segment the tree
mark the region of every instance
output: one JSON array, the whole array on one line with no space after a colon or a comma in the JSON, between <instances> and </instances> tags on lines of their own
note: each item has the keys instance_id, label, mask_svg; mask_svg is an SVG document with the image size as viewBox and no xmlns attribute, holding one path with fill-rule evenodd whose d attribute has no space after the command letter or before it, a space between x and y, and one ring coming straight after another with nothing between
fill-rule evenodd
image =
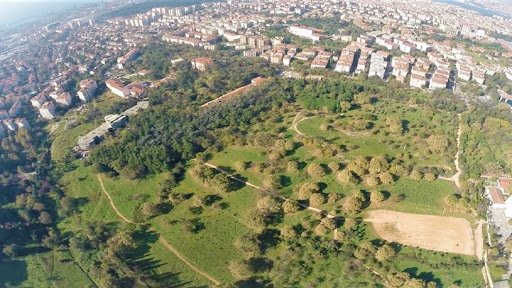
<instances>
[{"instance_id":1,"label":"tree","mask_svg":"<svg viewBox=\"0 0 512 288\"><path fill-rule=\"evenodd\" d=\"M309 201L310 205L312 206L316 206L316 207L320 206L325 203L325 196L321 193L314 193L310 196Z\"/></svg>"},{"instance_id":2,"label":"tree","mask_svg":"<svg viewBox=\"0 0 512 288\"><path fill-rule=\"evenodd\" d=\"M328 168L333 172L336 172L340 170L340 163L336 162L331 162L328 164Z\"/></svg>"},{"instance_id":3,"label":"tree","mask_svg":"<svg viewBox=\"0 0 512 288\"><path fill-rule=\"evenodd\" d=\"M282 238L288 239L293 238L297 236L297 232L296 231L292 226L288 225L281 227L280 234Z\"/></svg>"},{"instance_id":4,"label":"tree","mask_svg":"<svg viewBox=\"0 0 512 288\"><path fill-rule=\"evenodd\" d=\"M402 122L399 118L395 116L391 116L386 119L386 121L385 121L391 133L398 135L400 135L404 133Z\"/></svg>"},{"instance_id":5,"label":"tree","mask_svg":"<svg viewBox=\"0 0 512 288\"><path fill-rule=\"evenodd\" d=\"M424 178L426 180L431 182L436 180L436 175L434 173L428 172L429 173L425 173Z\"/></svg>"},{"instance_id":6,"label":"tree","mask_svg":"<svg viewBox=\"0 0 512 288\"><path fill-rule=\"evenodd\" d=\"M369 169L368 169L370 173L375 174L381 173L386 171L389 169L389 165L387 159L383 156L378 156L371 159L369 165Z\"/></svg>"},{"instance_id":7,"label":"tree","mask_svg":"<svg viewBox=\"0 0 512 288\"><path fill-rule=\"evenodd\" d=\"M287 166L287 172L292 173L294 173L298 171L299 169L299 163L297 161L291 160L292 161L288 161Z\"/></svg>"},{"instance_id":8,"label":"tree","mask_svg":"<svg viewBox=\"0 0 512 288\"><path fill-rule=\"evenodd\" d=\"M352 172L359 176L362 176L367 174L368 173L369 165L369 161L364 157L358 157L352 161L347 165L346 169L347 169Z\"/></svg>"},{"instance_id":9,"label":"tree","mask_svg":"<svg viewBox=\"0 0 512 288\"><path fill-rule=\"evenodd\" d=\"M342 183L344 183L357 184L359 181L357 177L355 176L353 172L347 169L345 169L337 173L337 180Z\"/></svg>"},{"instance_id":10,"label":"tree","mask_svg":"<svg viewBox=\"0 0 512 288\"><path fill-rule=\"evenodd\" d=\"M315 228L314 230L315 234L316 234L320 236L327 234L329 231L329 229L325 226L322 224L318 224Z\"/></svg>"},{"instance_id":11,"label":"tree","mask_svg":"<svg viewBox=\"0 0 512 288\"><path fill-rule=\"evenodd\" d=\"M107 245L106 254L112 254L120 256L124 255L131 249L136 248L136 242L134 241L132 233L124 230L117 233L112 237L107 240Z\"/></svg>"},{"instance_id":12,"label":"tree","mask_svg":"<svg viewBox=\"0 0 512 288\"><path fill-rule=\"evenodd\" d=\"M432 151L436 153L441 153L445 152L448 147L449 147L450 143L447 137L443 135L432 135L427 139L427 143Z\"/></svg>"},{"instance_id":13,"label":"tree","mask_svg":"<svg viewBox=\"0 0 512 288\"><path fill-rule=\"evenodd\" d=\"M148 218L152 218L161 214L161 212L159 208L159 205L151 202L145 202L144 204L143 202L141 209L144 216Z\"/></svg>"},{"instance_id":14,"label":"tree","mask_svg":"<svg viewBox=\"0 0 512 288\"><path fill-rule=\"evenodd\" d=\"M271 213L269 214L277 213L281 211L281 204L279 200L275 197L271 195L266 195L258 200L257 203L257 208L261 211L265 213Z\"/></svg>"},{"instance_id":15,"label":"tree","mask_svg":"<svg viewBox=\"0 0 512 288\"><path fill-rule=\"evenodd\" d=\"M317 163L312 163L308 165L307 170L308 174L313 178L318 178L322 177L326 175L326 172L323 166Z\"/></svg>"},{"instance_id":16,"label":"tree","mask_svg":"<svg viewBox=\"0 0 512 288\"><path fill-rule=\"evenodd\" d=\"M419 170L415 169L413 169L410 174L411 175L409 175L411 179L416 180L421 180L423 176L421 172Z\"/></svg>"},{"instance_id":17,"label":"tree","mask_svg":"<svg viewBox=\"0 0 512 288\"><path fill-rule=\"evenodd\" d=\"M384 201L385 199L384 193L381 192L383 191L376 190L372 190L370 194L370 199L371 203L380 203Z\"/></svg>"},{"instance_id":18,"label":"tree","mask_svg":"<svg viewBox=\"0 0 512 288\"><path fill-rule=\"evenodd\" d=\"M253 228L258 231L262 231L266 226L268 221L268 215L262 212L258 209L253 209L247 213L246 223Z\"/></svg>"},{"instance_id":19,"label":"tree","mask_svg":"<svg viewBox=\"0 0 512 288\"><path fill-rule=\"evenodd\" d=\"M372 187L380 184L379 178L377 177L371 176L367 176L365 181L367 185Z\"/></svg>"},{"instance_id":20,"label":"tree","mask_svg":"<svg viewBox=\"0 0 512 288\"><path fill-rule=\"evenodd\" d=\"M341 100L340 105L341 112L347 112L351 109L352 105L349 101L342 101Z\"/></svg>"},{"instance_id":21,"label":"tree","mask_svg":"<svg viewBox=\"0 0 512 288\"><path fill-rule=\"evenodd\" d=\"M244 161L237 161L235 164L235 168L240 171L244 171L249 168L249 163Z\"/></svg>"},{"instance_id":22,"label":"tree","mask_svg":"<svg viewBox=\"0 0 512 288\"><path fill-rule=\"evenodd\" d=\"M18 254L18 250L19 252L18 246L14 243L10 244L7 244L3 246L2 252L7 256L13 258L11 257L16 257Z\"/></svg>"},{"instance_id":23,"label":"tree","mask_svg":"<svg viewBox=\"0 0 512 288\"><path fill-rule=\"evenodd\" d=\"M252 233L246 233L239 238L235 241L234 246L242 252L249 256L249 257L253 257L261 254L261 242L258 238L258 236Z\"/></svg>"},{"instance_id":24,"label":"tree","mask_svg":"<svg viewBox=\"0 0 512 288\"><path fill-rule=\"evenodd\" d=\"M337 226L336 219L327 217L326 217L321 220L321 224L323 225L327 228L331 230L333 230L337 228Z\"/></svg>"},{"instance_id":25,"label":"tree","mask_svg":"<svg viewBox=\"0 0 512 288\"><path fill-rule=\"evenodd\" d=\"M390 287L404 287L404 284L411 279L410 275L408 273L404 272L400 272L398 273L389 275L387 278L388 281L387 282Z\"/></svg>"},{"instance_id":26,"label":"tree","mask_svg":"<svg viewBox=\"0 0 512 288\"><path fill-rule=\"evenodd\" d=\"M229 264L228 268L231 273L235 278L239 279L243 279L248 277L252 275L253 272L249 263L247 260L231 260Z\"/></svg>"},{"instance_id":27,"label":"tree","mask_svg":"<svg viewBox=\"0 0 512 288\"><path fill-rule=\"evenodd\" d=\"M354 214L360 212L363 207L365 200L366 200L364 195L360 190L356 190L348 197L347 198L344 203L343 206L344 211L349 214Z\"/></svg>"},{"instance_id":28,"label":"tree","mask_svg":"<svg viewBox=\"0 0 512 288\"><path fill-rule=\"evenodd\" d=\"M52 223L52 219L51 215L47 212L46 211L42 211L39 216L38 219L39 222L45 225L48 225Z\"/></svg>"},{"instance_id":29,"label":"tree","mask_svg":"<svg viewBox=\"0 0 512 288\"><path fill-rule=\"evenodd\" d=\"M284 213L288 214L292 214L297 212L299 211L299 207L296 201L288 199L284 202L283 202L282 206Z\"/></svg>"},{"instance_id":30,"label":"tree","mask_svg":"<svg viewBox=\"0 0 512 288\"><path fill-rule=\"evenodd\" d=\"M307 200L313 193L317 193L321 192L321 189L318 183L307 182L307 183L302 184L300 188L299 189L298 197L297 198L301 200Z\"/></svg>"},{"instance_id":31,"label":"tree","mask_svg":"<svg viewBox=\"0 0 512 288\"><path fill-rule=\"evenodd\" d=\"M391 173L387 172L383 172L379 177L380 181L384 184L390 184L394 182L394 177Z\"/></svg>"},{"instance_id":32,"label":"tree","mask_svg":"<svg viewBox=\"0 0 512 288\"><path fill-rule=\"evenodd\" d=\"M271 190L276 190L280 188L281 186L281 180L279 176L277 175L267 175L263 181L263 188Z\"/></svg>"},{"instance_id":33,"label":"tree","mask_svg":"<svg viewBox=\"0 0 512 288\"><path fill-rule=\"evenodd\" d=\"M375 257L379 262L383 262L389 259L395 255L395 251L390 245L386 244L380 247L379 247L375 255Z\"/></svg>"},{"instance_id":34,"label":"tree","mask_svg":"<svg viewBox=\"0 0 512 288\"><path fill-rule=\"evenodd\" d=\"M76 210L76 203L75 199L68 196L65 196L61 198L59 202L60 203L60 207L64 215L69 215L75 208Z\"/></svg>"}]
</instances>

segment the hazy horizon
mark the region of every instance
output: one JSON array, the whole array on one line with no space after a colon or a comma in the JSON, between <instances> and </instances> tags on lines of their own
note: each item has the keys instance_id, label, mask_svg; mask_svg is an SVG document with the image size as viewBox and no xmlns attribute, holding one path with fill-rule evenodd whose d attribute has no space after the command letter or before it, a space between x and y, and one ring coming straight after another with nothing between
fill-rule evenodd
<instances>
[{"instance_id":1,"label":"hazy horizon","mask_svg":"<svg viewBox=\"0 0 512 288\"><path fill-rule=\"evenodd\" d=\"M99 2L99 0L24 0L20 1L4 0L0 0L0 26L6 26L15 25L32 21L54 12L65 11L63 10L69 9L78 4Z\"/></svg>"}]
</instances>

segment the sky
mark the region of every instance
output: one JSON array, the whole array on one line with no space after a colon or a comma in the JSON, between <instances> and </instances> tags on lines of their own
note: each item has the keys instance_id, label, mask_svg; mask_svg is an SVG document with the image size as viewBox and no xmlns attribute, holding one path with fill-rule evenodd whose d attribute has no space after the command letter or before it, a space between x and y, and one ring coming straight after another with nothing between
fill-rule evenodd
<instances>
[{"instance_id":1,"label":"sky","mask_svg":"<svg viewBox=\"0 0 512 288\"><path fill-rule=\"evenodd\" d=\"M60 11L71 8L78 4L97 2L99 0L0 0L0 26L17 24L34 20L47 14L53 12Z\"/></svg>"}]
</instances>

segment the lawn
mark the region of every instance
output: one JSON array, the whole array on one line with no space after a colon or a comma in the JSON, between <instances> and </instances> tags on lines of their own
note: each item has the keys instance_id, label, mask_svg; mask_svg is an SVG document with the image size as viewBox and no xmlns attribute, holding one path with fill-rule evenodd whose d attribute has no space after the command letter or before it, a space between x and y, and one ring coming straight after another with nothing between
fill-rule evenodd
<instances>
[{"instance_id":1,"label":"lawn","mask_svg":"<svg viewBox=\"0 0 512 288\"><path fill-rule=\"evenodd\" d=\"M241 170L237 170L235 163L240 161L253 164L266 162L265 150L261 147L253 146L229 146L222 151L214 154L211 160L207 161L210 163L219 166L224 167L228 167L234 170L241 175L247 179L247 181L252 183L256 185L261 185L264 177L263 173L258 173L251 169Z\"/></svg>"},{"instance_id":2,"label":"lawn","mask_svg":"<svg viewBox=\"0 0 512 288\"><path fill-rule=\"evenodd\" d=\"M59 224L65 228L72 230L77 229L87 222L102 221L106 222L117 221L117 217L109 205L107 198L101 190L101 188L97 179L95 170L93 166L84 166L81 161L75 161L76 169L67 173L60 179L60 183L64 188L65 194L78 200L80 213L65 219Z\"/></svg>"},{"instance_id":3,"label":"lawn","mask_svg":"<svg viewBox=\"0 0 512 288\"><path fill-rule=\"evenodd\" d=\"M67 173L61 178L60 183L64 188L66 195L79 199L80 205L79 204L80 213L74 216L68 217L59 223L59 227L64 231L74 231L80 229L88 222L98 221L119 223L119 219L110 206L107 198L102 191L96 176L96 172L93 166L84 166L81 161L75 161L76 169ZM147 243L150 245L149 252L143 259L156 261L157 271L162 275L168 273L174 274L185 287L202 287L210 283L202 277L194 272L172 253L165 248L159 241L152 243ZM102 177L105 186L112 195L117 206L128 218L132 218L134 208L138 202L127 199L122 193L124 191L133 196L138 189L152 187L156 189L165 174L161 174L141 181L133 181L115 178L109 178L103 174ZM40 279L46 279L43 272L39 273L33 273L29 271L31 275L41 275L35 280L28 280L33 281L44 281ZM39 265L36 259L28 259L33 262L32 266L28 265L28 269L35 269L35 265ZM173 246L174 244L171 237L165 237ZM151 189L145 189L149 193L143 194L149 197ZM28 285L38 287L47 286L42 284L40 285ZM80 287L88 287L85 285L80 285Z\"/></svg>"},{"instance_id":4,"label":"lawn","mask_svg":"<svg viewBox=\"0 0 512 288\"><path fill-rule=\"evenodd\" d=\"M17 287L49 287L51 286L59 288L76 287L95 287L93 282L86 273L82 271L78 265L73 260L68 251L57 251L55 250L44 253L34 254L27 257L16 260L4 261L0 262L0 287L4 287L8 283Z\"/></svg>"},{"instance_id":5,"label":"lawn","mask_svg":"<svg viewBox=\"0 0 512 288\"><path fill-rule=\"evenodd\" d=\"M378 206L381 209L389 209L404 212L422 214L443 215L447 215L446 206L444 200L447 196L456 192L456 188L453 182L442 180L436 180L432 182L421 180L413 180L407 177L403 177L391 185L385 185L381 186L382 190L387 191L393 194L401 194L404 196L403 200L397 203L386 201Z\"/></svg>"},{"instance_id":6,"label":"lawn","mask_svg":"<svg viewBox=\"0 0 512 288\"><path fill-rule=\"evenodd\" d=\"M131 180L121 177L109 177L104 174L101 175L104 185L112 198L116 206L123 215L130 219L134 219L134 214L137 210L137 206L145 202L156 202L158 193L160 191L162 184L166 179L168 173L163 173L156 175L152 175L140 180Z\"/></svg>"},{"instance_id":7,"label":"lawn","mask_svg":"<svg viewBox=\"0 0 512 288\"><path fill-rule=\"evenodd\" d=\"M233 242L242 235L253 230L244 222L247 211L255 206L255 202L258 196L258 191L248 186L228 194L220 194L222 201L229 207L225 209L206 206L201 214L194 214L189 208L193 201L192 199L186 200L173 208L169 214L158 217L151 221L153 225L157 230L195 265L220 280L229 282L233 279L227 267L230 260L243 258L239 251L233 247ZM188 174L175 190L176 192L203 195L215 194L194 180ZM184 231L183 222L190 219L195 219L203 224L203 229L195 233Z\"/></svg>"},{"instance_id":8,"label":"lawn","mask_svg":"<svg viewBox=\"0 0 512 288\"><path fill-rule=\"evenodd\" d=\"M85 135L95 127L94 123L85 123L73 128L68 129L56 134L51 146L51 154L52 160L57 161L63 160L66 154L71 151L72 148L76 146L79 136Z\"/></svg>"}]
</instances>

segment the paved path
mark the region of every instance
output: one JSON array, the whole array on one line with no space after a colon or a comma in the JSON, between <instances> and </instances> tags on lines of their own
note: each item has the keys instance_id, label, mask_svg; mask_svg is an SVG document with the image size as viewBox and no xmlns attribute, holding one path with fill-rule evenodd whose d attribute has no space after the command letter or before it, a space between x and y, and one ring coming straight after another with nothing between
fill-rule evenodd
<instances>
[{"instance_id":1,"label":"paved path","mask_svg":"<svg viewBox=\"0 0 512 288\"><path fill-rule=\"evenodd\" d=\"M263 190L261 187L236 177L228 172L217 166L206 162L203 162L204 165L214 169L226 175L230 178L234 180L245 184L246 185L259 190L261 191ZM303 208L312 211L319 213L327 217L332 219L337 217L334 215L332 215L318 208L303 204L299 202L297 204ZM272 195L285 201L288 200L292 200L274 192L266 190L264 192Z\"/></svg>"},{"instance_id":2,"label":"paved path","mask_svg":"<svg viewBox=\"0 0 512 288\"><path fill-rule=\"evenodd\" d=\"M147 230L156 233L159 237L159 241L163 244L165 248L171 252L191 269L197 273L201 275L216 285L220 285L222 283L206 273L201 270L192 263L182 254L176 249L152 227ZM111 207L115 212L124 222L132 224L138 224L124 216L117 208L108 192L105 188L100 174L97 174L97 178L100 184L101 188L103 192L107 197L109 201Z\"/></svg>"},{"instance_id":3,"label":"paved path","mask_svg":"<svg viewBox=\"0 0 512 288\"><path fill-rule=\"evenodd\" d=\"M456 170L456 172L453 176L449 177L438 177L441 179L450 181L454 182L459 190L463 187L462 186L460 180L460 175L462 174L462 170L460 166L460 162L459 160L461 152L460 148L461 144L462 128L461 113L459 113L458 116L459 121L459 125L457 133L457 140L456 138L457 146L457 151L455 155L455 159L454 162Z\"/></svg>"}]
</instances>

